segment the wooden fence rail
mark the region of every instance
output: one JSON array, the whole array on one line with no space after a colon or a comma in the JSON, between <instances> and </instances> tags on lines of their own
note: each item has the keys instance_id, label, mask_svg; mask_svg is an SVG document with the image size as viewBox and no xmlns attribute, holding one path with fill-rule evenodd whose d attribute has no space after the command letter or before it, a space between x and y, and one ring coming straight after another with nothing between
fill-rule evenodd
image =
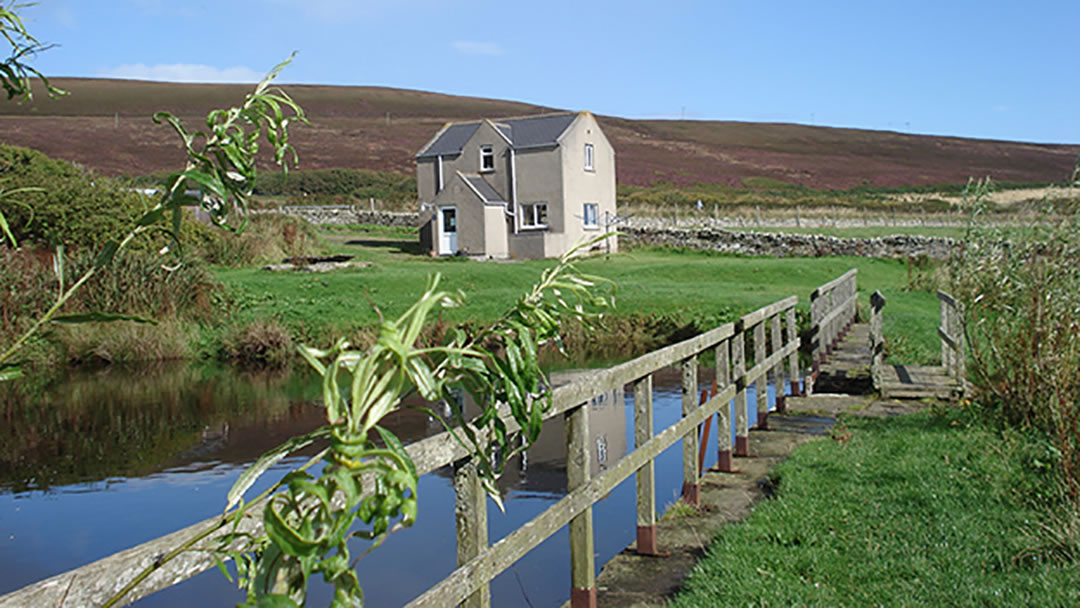
<instances>
[{"instance_id":1,"label":"wooden fence rail","mask_svg":"<svg viewBox=\"0 0 1080 608\"><path fill-rule=\"evenodd\" d=\"M857 290L857 269L851 269L843 275L817 288L811 295L810 303L812 371L806 382L806 394L812 394L813 383L817 378L822 364L854 322L856 314Z\"/></svg>"},{"instance_id":2,"label":"wooden fence rail","mask_svg":"<svg viewBox=\"0 0 1080 608\"><path fill-rule=\"evenodd\" d=\"M962 318L963 314L963 306L950 295L938 289L937 294L940 304L940 325L937 330L942 346L942 366L946 374L952 376L958 384L962 395L966 380L966 352Z\"/></svg>"},{"instance_id":3,"label":"wooden fence rail","mask_svg":"<svg viewBox=\"0 0 1080 608\"><path fill-rule=\"evenodd\" d=\"M657 554L654 458L677 441L683 441L683 499L697 503L702 472L698 460L700 425L716 413L717 417L718 470L732 471L732 456L749 456L748 387L754 385L759 413L767 410L768 379L776 386L777 407L782 409L785 377L795 393L799 383L797 355L799 344L795 313L797 298L793 296L750 313L736 321L554 389L552 406L544 419L562 416L566 419L568 493L559 502L489 547L485 497L466 451L446 432L410 444L407 448L420 476L447 465L453 465L459 568L408 605L413 606L490 606L489 581L565 525L570 527L571 600L575 607L595 605L596 595L591 506L631 475L636 475L638 552ZM0 597L0 607L33 605L98 606L147 566L159 562L163 554L218 524L217 517ZM590 477L591 447L588 443L588 404L592 399L630 384L634 392L635 449L597 477ZM175 560L165 563L124 598L123 606L214 566L214 557L200 543ZM680 421L654 435L653 427L652 374L675 364L682 369L683 408ZM833 336L854 306L854 275L854 270L814 292L818 298L838 301L818 319L824 336ZM697 401L698 356L709 351L714 352L717 390L703 405ZM261 518L248 517L241 528L255 534L261 533ZM730 409L733 398L735 443L732 450ZM510 432L517 428L503 412ZM262 513L259 505L251 505L249 513Z\"/></svg>"}]
</instances>

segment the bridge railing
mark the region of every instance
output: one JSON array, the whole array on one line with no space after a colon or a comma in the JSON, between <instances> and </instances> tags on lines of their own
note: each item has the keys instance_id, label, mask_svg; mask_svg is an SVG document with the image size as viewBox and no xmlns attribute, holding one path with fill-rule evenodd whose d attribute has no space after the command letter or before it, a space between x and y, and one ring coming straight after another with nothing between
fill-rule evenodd
<instances>
[{"instance_id":1,"label":"bridge railing","mask_svg":"<svg viewBox=\"0 0 1080 608\"><path fill-rule=\"evenodd\" d=\"M817 379L821 365L853 323L856 315L857 291L857 269L852 269L839 277L819 287L811 294L810 305L810 317L811 323L810 344L812 360L812 372L806 384L806 394L812 393L813 381Z\"/></svg>"},{"instance_id":2,"label":"bridge railing","mask_svg":"<svg viewBox=\"0 0 1080 608\"><path fill-rule=\"evenodd\" d=\"M966 353L963 326L963 306L948 293L938 290L937 294L940 304L940 324L937 331L941 340L942 356L942 366L945 373L954 377L962 392L966 381Z\"/></svg>"},{"instance_id":3,"label":"bridge railing","mask_svg":"<svg viewBox=\"0 0 1080 608\"><path fill-rule=\"evenodd\" d=\"M797 391L799 342L795 313L797 298L793 296L750 313L736 321L554 389L553 405L544 418L565 417L568 491L561 500L493 545L488 544L486 499L474 467L461 445L446 432L410 444L407 448L420 476L448 465L453 465L456 506L458 569L409 604L413 606L490 606L489 581L565 525L570 527L571 600L574 607L595 605L596 587L594 565L592 506L630 475L636 475L637 505L637 551L657 555L654 459L679 440L683 445L683 495L686 502L698 503L700 490L699 435L703 421L717 414L718 470L732 471L732 456L749 456L748 388L754 385L758 412L768 412L768 380L772 378L778 397L784 394L785 380ZM0 597L0 607L38 605L99 606L151 565L154 571L116 605L124 605L179 582L215 565L214 555L202 548L210 542L190 542L218 525L221 519L216 517ZM635 448L602 473L591 478L588 405L593 399L628 385L633 386ZM682 370L682 418L657 434L653 432L652 374L675 364ZM718 389L703 403L697 402L699 355L713 353ZM239 531L261 534L261 518L249 515L239 524ZM184 543L192 543L175 559L164 561L163 557ZM734 446L732 450L731 402L734 398ZM253 503L248 512L256 515L263 510ZM504 417L510 430L516 430L512 419Z\"/></svg>"},{"instance_id":4,"label":"bridge railing","mask_svg":"<svg viewBox=\"0 0 1080 608\"><path fill-rule=\"evenodd\" d=\"M870 298L870 322L869 326L871 354L871 375L874 389L880 392L883 388L884 362L883 309L886 303L886 299L880 291L875 291Z\"/></svg>"}]
</instances>

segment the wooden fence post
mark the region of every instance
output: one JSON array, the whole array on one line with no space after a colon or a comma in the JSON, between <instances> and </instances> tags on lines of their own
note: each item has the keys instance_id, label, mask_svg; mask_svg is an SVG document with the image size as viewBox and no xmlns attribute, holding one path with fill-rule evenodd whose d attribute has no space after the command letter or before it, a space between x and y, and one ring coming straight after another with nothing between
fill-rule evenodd
<instances>
[{"instance_id":1,"label":"wooden fence post","mask_svg":"<svg viewBox=\"0 0 1080 608\"><path fill-rule=\"evenodd\" d=\"M700 472L698 468L698 440L700 431L696 427L693 431L682 438L683 454L683 480L682 497L684 502L693 505L699 505L699 490ZM692 414L698 406L697 355L684 359L681 365L682 377L682 416L686 417Z\"/></svg>"},{"instance_id":2,"label":"wooden fence post","mask_svg":"<svg viewBox=\"0 0 1080 608\"><path fill-rule=\"evenodd\" d=\"M823 357L822 352L823 329L820 324L822 316L821 309L822 300L819 293L816 289L810 296L810 323L811 371L809 375L804 381L804 393L809 396L813 391L813 385L820 371L820 367Z\"/></svg>"},{"instance_id":3,"label":"wooden fence post","mask_svg":"<svg viewBox=\"0 0 1080 608\"><path fill-rule=\"evenodd\" d=\"M781 358L776 364L771 371L776 398L776 410L780 412L784 411L786 387L784 381L785 367L785 363ZM778 313L772 317L770 322L771 346L771 353L777 353L783 348L783 339L781 327L781 313Z\"/></svg>"},{"instance_id":4,"label":"wooden fence post","mask_svg":"<svg viewBox=\"0 0 1080 608\"><path fill-rule=\"evenodd\" d=\"M475 463L470 458L454 463L453 485L455 493L455 515L457 534L457 565L462 566L488 548L488 523L486 507L486 494L480 482ZM488 608L491 604L490 586L486 583L461 605L467 608Z\"/></svg>"},{"instance_id":5,"label":"wooden fence post","mask_svg":"<svg viewBox=\"0 0 1080 608\"><path fill-rule=\"evenodd\" d=\"M733 379L736 385L735 408L735 456L745 457L749 456L748 427L748 410L746 386L745 337L745 332L741 321L735 325L735 334L732 338L731 345Z\"/></svg>"},{"instance_id":6,"label":"wooden fence post","mask_svg":"<svg viewBox=\"0 0 1080 608\"><path fill-rule=\"evenodd\" d=\"M732 472L731 428L730 403L724 403L717 412L717 443L718 451L717 470L724 472ZM716 369L715 374L718 392L724 390L729 384L731 380L730 339L723 342L715 348Z\"/></svg>"},{"instance_id":7,"label":"wooden fence post","mask_svg":"<svg viewBox=\"0 0 1080 608\"><path fill-rule=\"evenodd\" d=\"M791 394L794 395L800 394L799 385L799 377L798 350L795 350L789 357L789 377L791 385ZM789 343L794 343L798 338L798 332L795 307L791 307L786 313L787 339Z\"/></svg>"},{"instance_id":8,"label":"wooden fence post","mask_svg":"<svg viewBox=\"0 0 1080 608\"><path fill-rule=\"evenodd\" d=\"M656 529L655 477L655 463L651 459L636 472L637 530L637 553L644 555L658 556ZM652 391L652 376L651 374L634 382L634 400L635 448L640 447L652 438L654 434Z\"/></svg>"},{"instance_id":9,"label":"wooden fence post","mask_svg":"<svg viewBox=\"0 0 1080 608\"><path fill-rule=\"evenodd\" d=\"M757 417L757 428L762 429L767 428L768 404L768 370L764 370L755 382ZM765 320L761 320L754 328L754 362L755 368L767 359L767 349L765 325Z\"/></svg>"},{"instance_id":10,"label":"wooden fence post","mask_svg":"<svg viewBox=\"0 0 1080 608\"><path fill-rule=\"evenodd\" d=\"M595 580L594 545L592 506L589 506L569 522L571 574L571 608L595 608L597 604L597 590ZM567 473L567 491L570 492L588 483L590 479L591 447L589 439L588 408L582 404L570 410L566 415Z\"/></svg>"},{"instance_id":11,"label":"wooden fence post","mask_svg":"<svg viewBox=\"0 0 1080 608\"><path fill-rule=\"evenodd\" d=\"M886 300L880 291L875 291L870 298L871 311L870 318L871 364L871 375L874 388L882 393L882 397L887 397L883 387L883 354L884 350L883 327L883 310Z\"/></svg>"}]
</instances>

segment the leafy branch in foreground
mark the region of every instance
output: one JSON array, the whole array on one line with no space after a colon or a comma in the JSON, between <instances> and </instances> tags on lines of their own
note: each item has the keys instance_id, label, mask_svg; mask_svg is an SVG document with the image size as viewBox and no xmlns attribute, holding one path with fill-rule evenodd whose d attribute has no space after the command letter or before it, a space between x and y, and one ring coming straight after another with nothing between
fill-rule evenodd
<instances>
[{"instance_id":1,"label":"leafy branch in foreground","mask_svg":"<svg viewBox=\"0 0 1080 608\"><path fill-rule=\"evenodd\" d=\"M39 71L26 62L36 54L49 49L53 45L44 45L29 33L18 13L37 3L17 3L13 1L4 6L0 6L0 33L11 47L11 55L0 64L0 86L3 86L9 100L17 96L30 101L33 97L30 79L35 77L40 79L50 97L68 94L67 92L50 85L48 79Z\"/></svg>"},{"instance_id":2,"label":"leafy branch in foreground","mask_svg":"<svg viewBox=\"0 0 1080 608\"><path fill-rule=\"evenodd\" d=\"M288 139L288 124L292 119L307 123L302 109L279 89L270 87L270 83L293 58L295 54L274 67L239 107L212 111L206 119L211 133L188 134L179 120L166 113L157 113L154 119L168 122L181 135L188 157L185 170L170 177L170 187L132 226L121 238L106 243L89 269L69 286L64 285L63 270L65 262L63 247L56 247L54 267L60 283L55 303L0 355L0 381L15 379L21 374L19 363L14 362L14 356L31 337L49 322L94 322L143 319L125 315L62 316L59 312L76 291L97 273L109 265L117 254L136 238L149 232L164 231L179 245L179 234L185 205L199 205L207 210L218 225L234 230L243 229L244 221L238 227L229 225L230 217L237 216L244 218L256 175L255 161L260 139L265 138L270 145L275 161L284 168L297 160ZM190 196L184 189L189 179L199 185L200 197Z\"/></svg>"},{"instance_id":3,"label":"leafy branch in foreground","mask_svg":"<svg viewBox=\"0 0 1080 608\"><path fill-rule=\"evenodd\" d=\"M432 276L422 296L399 318L382 322L376 342L365 351L352 350L344 339L326 351L302 346L302 354L323 378L323 396L328 424L303 441L294 440L264 455L243 474L229 493L226 510L243 504L243 495L258 477L283 458L321 435L330 438L319 477L303 471L290 472L279 483L287 489L264 504L265 536L250 538L242 549L229 548L239 537L231 534L219 538L219 549L234 558L249 605L299 606L305 603L309 578L317 573L336 588L332 606L361 606L363 597L348 541L354 536L372 541L367 553L380 545L391 532L412 525L417 515L417 469L398 438L378 424L386 415L401 408L403 399L415 391L428 402L444 401L453 414L443 423L468 452L489 495L502 507L496 481L508 459L529 447L539 435L544 415L551 405L551 393L538 361L539 348L546 343L558 344L561 324L575 320L591 328L614 303L614 284L580 272L573 263L579 253L608 234L575 248L542 274L540 281L494 324L471 336L459 330L452 331L442 345L423 345L420 332L434 310L463 304L463 293L439 290L440 276ZM480 415L468 421L458 388L467 389L481 407Z\"/></svg>"}]
</instances>

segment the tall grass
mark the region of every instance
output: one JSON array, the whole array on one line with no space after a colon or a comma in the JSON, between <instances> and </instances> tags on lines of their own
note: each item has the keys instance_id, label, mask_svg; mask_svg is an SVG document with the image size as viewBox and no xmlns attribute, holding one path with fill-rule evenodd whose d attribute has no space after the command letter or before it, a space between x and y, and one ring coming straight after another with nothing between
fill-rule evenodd
<instances>
[{"instance_id":1,"label":"tall grass","mask_svg":"<svg viewBox=\"0 0 1080 608\"><path fill-rule=\"evenodd\" d=\"M983 221L988 181L973 187L970 196L974 216L963 249L951 263L951 284L966 310L965 329L973 365L968 369L979 390L978 400L987 410L1007 425L1038 428L1050 436L1058 452L1056 456L1073 498L1080 498L1080 214L1074 213L1064 221L1014 228L990 225ZM1058 213L1048 203L1045 210L1048 215Z\"/></svg>"}]
</instances>

